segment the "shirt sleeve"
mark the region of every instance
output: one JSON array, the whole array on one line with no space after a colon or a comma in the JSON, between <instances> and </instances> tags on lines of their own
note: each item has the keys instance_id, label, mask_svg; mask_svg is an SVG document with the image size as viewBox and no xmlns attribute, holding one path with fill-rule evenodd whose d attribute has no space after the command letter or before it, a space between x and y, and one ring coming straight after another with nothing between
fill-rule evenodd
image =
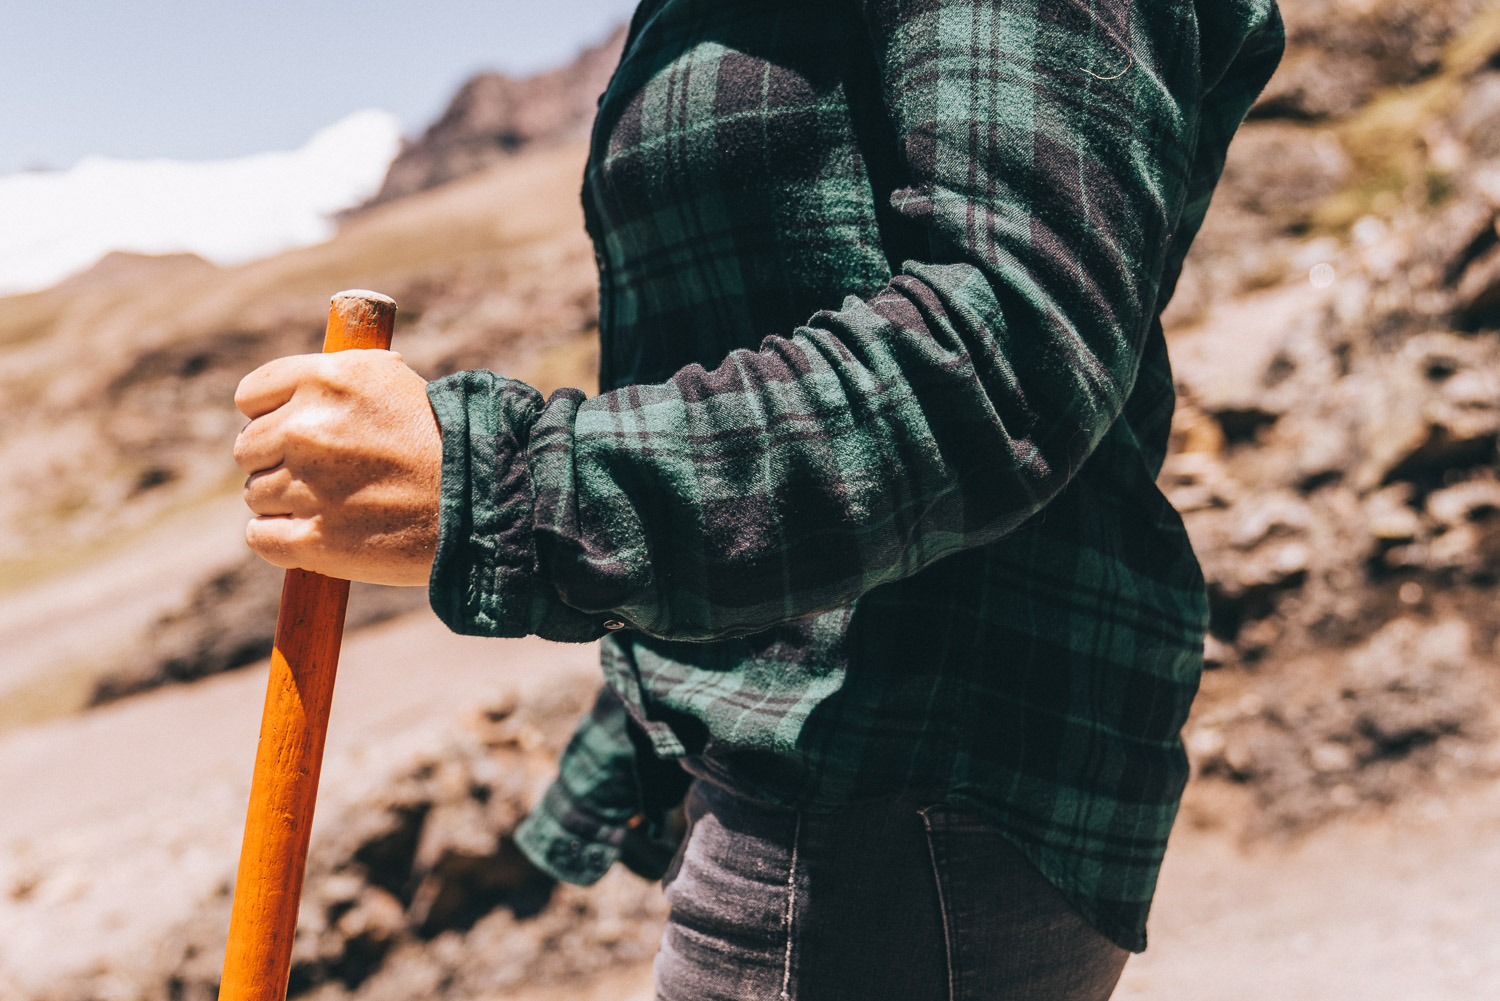
<instances>
[{"instance_id":1,"label":"shirt sleeve","mask_svg":"<svg viewBox=\"0 0 1500 1001\"><path fill-rule=\"evenodd\" d=\"M681 641L747 633L848 603L875 586L910 575L953 552L999 539L1037 513L1067 484L1122 413L1157 306L1168 248L1187 201L1206 88L1224 66L1205 69L1193 4L987 3L964 0L865 0L862 25L876 54L902 182L889 199L894 213L925 238L926 253L905 262L882 290L814 315L803 327L731 354L712 371L691 365L661 384L631 386L590 399L564 390L546 401L524 384L483 372L459 373L428 388L445 437L441 537L432 582L433 606L455 631L586 640L620 624ZM1243 1L1236 6L1261 10L1262 40L1241 33L1214 56L1227 66L1243 50L1280 42L1274 4Z\"/></svg>"}]
</instances>

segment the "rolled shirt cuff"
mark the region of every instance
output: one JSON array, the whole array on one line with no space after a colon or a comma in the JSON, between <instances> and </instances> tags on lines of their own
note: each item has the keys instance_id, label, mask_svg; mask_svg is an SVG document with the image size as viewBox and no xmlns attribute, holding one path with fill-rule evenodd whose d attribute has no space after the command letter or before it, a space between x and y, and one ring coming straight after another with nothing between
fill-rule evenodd
<instances>
[{"instance_id":1,"label":"rolled shirt cuff","mask_svg":"<svg viewBox=\"0 0 1500 1001\"><path fill-rule=\"evenodd\" d=\"M621 856L628 826L601 822L576 806L561 785L556 783L550 787L540 803L518 826L514 836L517 846L537 867L556 879L579 885L589 885L600 879Z\"/></svg>"},{"instance_id":2,"label":"rolled shirt cuff","mask_svg":"<svg viewBox=\"0 0 1500 1001\"><path fill-rule=\"evenodd\" d=\"M427 384L427 394L442 433L442 464L438 546L429 583L429 601L435 613L454 633L512 638L533 634L560 641L589 642L605 634L605 616L581 612L558 599L556 590L538 571L535 537L535 494L527 453L528 437L544 406L540 393L527 384L483 370L462 371Z\"/></svg>"}]
</instances>

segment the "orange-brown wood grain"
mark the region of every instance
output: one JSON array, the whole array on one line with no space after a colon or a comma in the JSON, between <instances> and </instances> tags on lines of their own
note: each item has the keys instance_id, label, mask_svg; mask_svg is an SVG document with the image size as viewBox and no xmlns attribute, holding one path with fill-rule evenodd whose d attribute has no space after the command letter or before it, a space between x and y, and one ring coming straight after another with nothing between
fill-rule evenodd
<instances>
[{"instance_id":1,"label":"orange-brown wood grain","mask_svg":"<svg viewBox=\"0 0 1500 1001\"><path fill-rule=\"evenodd\" d=\"M348 582L300 570L286 571L237 879L219 996L220 1001L283 1001L287 987L291 955L348 595ZM340 293L332 298L323 351L357 348L389 348L396 309L394 301L375 293L359 290Z\"/></svg>"}]
</instances>

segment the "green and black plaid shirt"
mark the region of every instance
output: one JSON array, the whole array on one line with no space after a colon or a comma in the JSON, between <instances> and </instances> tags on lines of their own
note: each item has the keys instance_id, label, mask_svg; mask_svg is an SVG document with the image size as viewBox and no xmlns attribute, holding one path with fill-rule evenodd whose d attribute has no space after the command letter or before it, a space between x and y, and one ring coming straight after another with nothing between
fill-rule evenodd
<instances>
[{"instance_id":1,"label":"green and black plaid shirt","mask_svg":"<svg viewBox=\"0 0 1500 1001\"><path fill-rule=\"evenodd\" d=\"M606 689L564 758L560 780L518 834L523 848L558 877L587 883L625 853L646 870L660 864L637 834L682 792L676 759L760 801L813 810L905 792L982 808L1104 934L1140 950L1148 906L1187 770L1179 734L1198 681L1206 611L1203 581L1179 519L1154 485L1165 451L1174 394L1159 315L1209 201L1230 138L1282 52L1275 0L646 0L635 15L622 60L601 102L583 189L601 279L602 396L563 391L544 402L532 387L486 372L461 372L429 387L444 443L441 543L430 589L435 610L458 632L602 642Z\"/></svg>"}]
</instances>

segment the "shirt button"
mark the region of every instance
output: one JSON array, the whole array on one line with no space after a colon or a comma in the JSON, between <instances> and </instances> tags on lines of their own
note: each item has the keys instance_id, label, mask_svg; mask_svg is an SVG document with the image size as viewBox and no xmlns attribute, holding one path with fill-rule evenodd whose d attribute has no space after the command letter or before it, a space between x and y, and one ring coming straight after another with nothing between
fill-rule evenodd
<instances>
[{"instance_id":1,"label":"shirt button","mask_svg":"<svg viewBox=\"0 0 1500 1001\"><path fill-rule=\"evenodd\" d=\"M625 627L625 622L618 620L609 620L604 623L604 627L609 630L618 630Z\"/></svg>"}]
</instances>

